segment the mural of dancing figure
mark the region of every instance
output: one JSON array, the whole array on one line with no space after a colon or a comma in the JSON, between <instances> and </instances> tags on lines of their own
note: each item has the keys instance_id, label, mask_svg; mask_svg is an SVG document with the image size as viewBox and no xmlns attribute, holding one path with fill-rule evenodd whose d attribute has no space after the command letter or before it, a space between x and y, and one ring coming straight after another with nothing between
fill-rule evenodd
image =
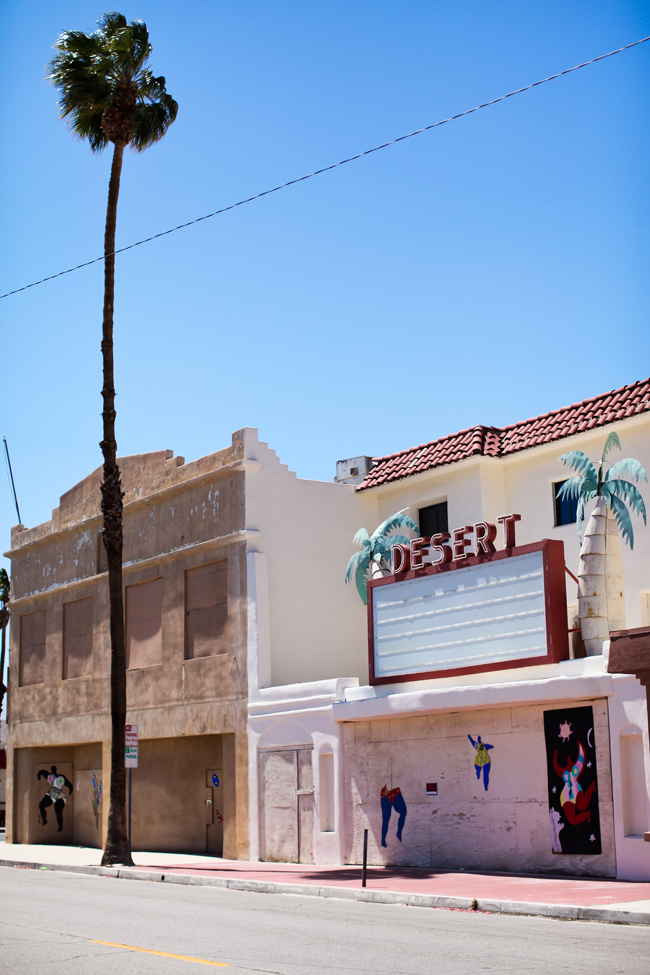
<instances>
[{"instance_id":1,"label":"mural of dancing figure","mask_svg":"<svg viewBox=\"0 0 650 975\"><path fill-rule=\"evenodd\" d=\"M403 797L399 788L391 789L390 792L384 784L380 796L382 816L382 829L381 846L386 847L386 839L388 827L393 808L398 813L397 838L401 843L402 839L402 832L407 812L407 808Z\"/></svg>"},{"instance_id":2,"label":"mural of dancing figure","mask_svg":"<svg viewBox=\"0 0 650 975\"><path fill-rule=\"evenodd\" d=\"M62 831L63 827L62 813L66 802L66 798L63 793L64 786L69 789L69 795L72 795L73 788L72 784L65 775L57 774L57 768L53 765L50 772L42 768L38 773L37 780L40 780L43 776L47 780L49 787L48 791L39 804L39 808L41 815L43 825L47 824L46 808L53 805L58 826L57 831Z\"/></svg>"},{"instance_id":3,"label":"mural of dancing figure","mask_svg":"<svg viewBox=\"0 0 650 975\"><path fill-rule=\"evenodd\" d=\"M569 823L577 825L585 821L591 822L591 813L587 808L596 789L596 781L592 781L585 792L578 781L579 777L583 770L585 762L585 751L582 743L578 740L578 756L574 765L570 756L567 756L567 765L562 769L557 760L557 751L554 752L553 765L556 774L563 779L564 785L560 797L562 809Z\"/></svg>"},{"instance_id":4,"label":"mural of dancing figure","mask_svg":"<svg viewBox=\"0 0 650 975\"><path fill-rule=\"evenodd\" d=\"M482 768L483 772L483 777L484 791L488 790L489 777L491 764L491 759L488 753L494 746L482 742L480 734L476 742L468 733L468 739L476 751L475 766L477 780L480 779Z\"/></svg>"}]
</instances>

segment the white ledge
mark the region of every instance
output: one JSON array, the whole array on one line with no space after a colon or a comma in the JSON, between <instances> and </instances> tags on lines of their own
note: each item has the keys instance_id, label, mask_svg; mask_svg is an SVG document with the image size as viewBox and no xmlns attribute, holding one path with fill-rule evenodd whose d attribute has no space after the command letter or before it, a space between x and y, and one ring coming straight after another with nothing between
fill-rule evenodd
<instances>
[{"instance_id":1,"label":"white ledge","mask_svg":"<svg viewBox=\"0 0 650 975\"><path fill-rule=\"evenodd\" d=\"M560 675L544 679L524 680L500 683L416 690L379 696L369 696L364 699L346 700L332 704L334 721L362 721L399 716L409 716L428 713L486 709L537 704L552 704L557 702L599 698L613 696L613 681L611 675L602 673L577 676Z\"/></svg>"},{"instance_id":2,"label":"white ledge","mask_svg":"<svg viewBox=\"0 0 650 975\"><path fill-rule=\"evenodd\" d=\"M358 678L336 678L317 681L263 688L258 690L256 699L249 701L248 709L251 717L291 711L312 710L322 707L329 707L337 701L342 701L346 688L356 688L359 684Z\"/></svg>"}]
</instances>

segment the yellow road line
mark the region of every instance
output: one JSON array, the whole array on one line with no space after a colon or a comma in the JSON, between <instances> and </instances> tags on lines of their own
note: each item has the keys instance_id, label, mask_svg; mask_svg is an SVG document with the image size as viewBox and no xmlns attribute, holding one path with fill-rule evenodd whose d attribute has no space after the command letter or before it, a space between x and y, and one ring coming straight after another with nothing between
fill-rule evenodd
<instances>
[{"instance_id":1,"label":"yellow road line","mask_svg":"<svg viewBox=\"0 0 650 975\"><path fill-rule=\"evenodd\" d=\"M230 967L227 963L223 963L177 954L162 951L158 951L129 945L91 939L90 943L119 948L144 953L188 961L201 964L219 967Z\"/></svg>"}]
</instances>

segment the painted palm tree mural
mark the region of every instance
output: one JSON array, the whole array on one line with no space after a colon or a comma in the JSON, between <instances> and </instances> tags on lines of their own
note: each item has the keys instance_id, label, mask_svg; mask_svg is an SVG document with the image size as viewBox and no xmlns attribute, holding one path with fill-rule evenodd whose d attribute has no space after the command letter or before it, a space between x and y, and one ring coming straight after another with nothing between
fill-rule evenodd
<instances>
[{"instance_id":1,"label":"painted palm tree mural","mask_svg":"<svg viewBox=\"0 0 650 975\"><path fill-rule=\"evenodd\" d=\"M646 509L642 496L636 485L642 480L647 482L647 474L638 460L626 458L612 464L606 469L608 455L612 449L622 450L618 435L613 431L607 438L600 461L597 466L581 451L570 451L560 457L561 461L576 470L577 474L566 481L558 491L558 497L565 499L577 499L577 526L581 544L578 599L580 624L587 655L601 654L604 640L608 639L610 631L625 628L625 614L622 563L619 533L633 550L634 540L631 512L637 513L647 524ZM595 498L596 502L583 537L582 532L586 504Z\"/></svg>"},{"instance_id":2,"label":"painted palm tree mural","mask_svg":"<svg viewBox=\"0 0 650 975\"><path fill-rule=\"evenodd\" d=\"M361 546L361 550L353 555L349 560L345 576L346 585L354 577L358 592L364 604L367 604L367 582L373 575L373 568L380 569L383 561L386 567L390 566L392 545L399 544L410 545L410 540L402 534L389 534L399 528L410 528L417 536L420 534L418 526L410 517L402 512L398 512L383 522L370 536L365 528L361 528L354 537L354 544Z\"/></svg>"}]
</instances>

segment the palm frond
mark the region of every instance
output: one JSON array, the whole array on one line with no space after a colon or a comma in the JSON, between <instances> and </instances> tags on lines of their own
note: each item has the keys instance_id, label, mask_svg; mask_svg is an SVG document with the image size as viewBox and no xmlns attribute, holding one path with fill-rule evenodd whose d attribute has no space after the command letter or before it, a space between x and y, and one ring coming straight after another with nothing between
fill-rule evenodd
<instances>
[{"instance_id":1,"label":"palm frond","mask_svg":"<svg viewBox=\"0 0 650 975\"><path fill-rule=\"evenodd\" d=\"M575 469L578 473L583 475L590 480L597 482L597 473L593 464L584 452L577 450L564 453L559 459L566 465Z\"/></svg>"},{"instance_id":2,"label":"palm frond","mask_svg":"<svg viewBox=\"0 0 650 975\"><path fill-rule=\"evenodd\" d=\"M608 436L606 441L604 447L601 459L601 465L605 462L606 457L609 452L616 447L618 450L622 450L619 438L616 432L612 431Z\"/></svg>"},{"instance_id":3,"label":"palm frond","mask_svg":"<svg viewBox=\"0 0 650 975\"><path fill-rule=\"evenodd\" d=\"M562 483L555 496L561 500L572 499L580 496L582 492L582 488L585 483L593 484L593 482L585 482L583 475L576 475Z\"/></svg>"},{"instance_id":4,"label":"palm frond","mask_svg":"<svg viewBox=\"0 0 650 975\"><path fill-rule=\"evenodd\" d=\"M161 139L178 115L178 105L166 90L164 76L156 77L145 65L151 54L151 46L146 25L141 21L127 22L123 15L115 12L102 15L95 33L88 34L78 31L65 31L59 38L55 46L58 52L51 62L49 78L60 92L61 117L67 120L71 131L80 138L88 140L92 151L100 153L109 141L103 129L104 113L113 106L123 104L127 93L127 105L132 98L133 110L126 113L128 142L136 151L141 151Z\"/></svg>"},{"instance_id":5,"label":"palm frond","mask_svg":"<svg viewBox=\"0 0 650 975\"><path fill-rule=\"evenodd\" d=\"M356 569L355 580L358 592L364 604L367 605L367 573L370 561L371 560L367 557L361 561Z\"/></svg>"},{"instance_id":6,"label":"palm frond","mask_svg":"<svg viewBox=\"0 0 650 975\"><path fill-rule=\"evenodd\" d=\"M419 536L419 529L417 525L404 511L400 511L389 518L380 525L372 534L371 540L374 541L384 538L391 530L398 528L409 528Z\"/></svg>"},{"instance_id":7,"label":"palm frond","mask_svg":"<svg viewBox=\"0 0 650 975\"><path fill-rule=\"evenodd\" d=\"M606 475L606 480L608 480L622 476L628 476L633 478L637 483L642 480L647 482L648 478L642 464L633 458L626 458L617 462L610 467Z\"/></svg>"},{"instance_id":8,"label":"palm frond","mask_svg":"<svg viewBox=\"0 0 650 975\"><path fill-rule=\"evenodd\" d=\"M410 546L410 540L406 536L399 534L387 536L387 538L378 540L374 545L375 561L378 561L377 554L382 558L390 565L391 561L391 550L393 545L400 544Z\"/></svg>"},{"instance_id":9,"label":"palm frond","mask_svg":"<svg viewBox=\"0 0 650 975\"><path fill-rule=\"evenodd\" d=\"M393 534L381 539L375 544L375 548L381 547L390 557L390 552L393 545L401 544L404 545L409 546L411 540L405 536L400 534Z\"/></svg>"},{"instance_id":10,"label":"palm frond","mask_svg":"<svg viewBox=\"0 0 650 975\"><path fill-rule=\"evenodd\" d=\"M367 531L365 528L361 528L356 534L353 539L353 543L357 545L362 545L364 542L369 541L369 536Z\"/></svg>"},{"instance_id":11,"label":"palm frond","mask_svg":"<svg viewBox=\"0 0 650 975\"><path fill-rule=\"evenodd\" d=\"M345 576L345 584L349 583L360 562L366 559L366 568L369 563L369 556L367 551L361 551L355 553L350 559L347 566Z\"/></svg>"},{"instance_id":12,"label":"palm frond","mask_svg":"<svg viewBox=\"0 0 650 975\"><path fill-rule=\"evenodd\" d=\"M611 493L608 501L615 518L622 537L629 544L631 549L633 549L634 541L634 537L633 528L629 512L624 502L618 498L615 494Z\"/></svg>"},{"instance_id":13,"label":"palm frond","mask_svg":"<svg viewBox=\"0 0 650 975\"><path fill-rule=\"evenodd\" d=\"M629 481L619 479L608 480L607 485L612 493L614 495L626 502L632 509L636 513L642 517L645 524L647 524L646 510L643 498L637 487Z\"/></svg>"},{"instance_id":14,"label":"palm frond","mask_svg":"<svg viewBox=\"0 0 650 975\"><path fill-rule=\"evenodd\" d=\"M3 566L0 570L0 599L4 604L9 600L10 590L10 582L8 574L5 568ZM2 680L2 675L0 675L0 680Z\"/></svg>"}]
</instances>

